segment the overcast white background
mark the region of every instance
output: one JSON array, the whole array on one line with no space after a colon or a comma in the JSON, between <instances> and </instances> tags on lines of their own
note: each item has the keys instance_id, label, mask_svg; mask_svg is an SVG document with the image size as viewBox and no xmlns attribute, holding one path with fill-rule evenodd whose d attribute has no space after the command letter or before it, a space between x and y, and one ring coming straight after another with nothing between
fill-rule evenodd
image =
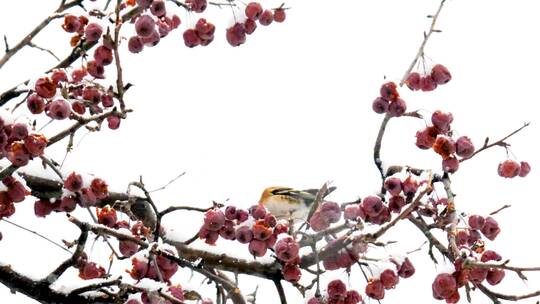
<instances>
[{"instance_id":1,"label":"overcast white background","mask_svg":"<svg viewBox=\"0 0 540 304\"><path fill-rule=\"evenodd\" d=\"M155 199L162 208L172 204L191 204L206 207L213 201L229 201L244 208L255 203L266 186L283 185L300 188L317 187L330 180L339 188L331 197L340 202L375 193L380 182L372 158L372 148L382 116L372 113L371 104L385 78L398 82L413 58L430 22L426 15L434 13L439 3L435 0L321 1L288 1L287 22L257 29L242 47L230 48L225 40L225 28L234 22L230 10L211 7L204 15L217 25L216 39L209 47L185 48L181 36L186 24L193 25L197 19L171 4L168 8L180 14L183 25L156 46L136 55L126 52L123 58L124 80L135 85L126 94L127 105L134 110L118 130L77 136L78 147L67 157L63 170L91 173L105 178L114 189L124 190L127 184L142 175L149 188L159 187L183 171L187 174L165 190L155 193ZM531 126L509 141L516 159L529 161L533 168L529 177L504 180L496 175L497 164L507 158L504 149L494 148L465 163L452 178L459 211L486 214L508 203L513 207L495 216L503 228L499 238L487 244L517 265L540 266L536 248L539 212L537 188L539 183L538 73L540 66L538 37L540 4L533 0L452 0L447 2L436 27L443 32L432 36L425 51L429 61L446 65L454 75L451 82L430 93L412 92L405 88L400 91L410 110L419 109L428 117L437 108L454 113L453 127L459 135L469 135L478 148L486 136L496 140L530 120ZM0 243L0 260L20 271L41 278L67 256L64 251L0 221L4 239ZM418 150L414 145L414 133L425 125L421 120L403 118L390 121L381 156L385 163L440 168L440 159L434 152ZM0 14L0 32L13 45L57 7L59 1L20 0L3 2ZM418 273L411 279L401 281L396 290L387 291L384 303L409 302L432 303L431 282L438 269L428 260L425 248L411 257ZM36 77L56 63L52 57L35 49L25 48L0 70L0 92L30 77ZM57 241L74 238L78 231L59 214L41 220L33 217L33 201L18 204L17 213L10 219L39 231ZM34 40L37 45L51 48L62 58L68 54L69 35L62 31L58 21ZM416 249L423 241L423 236L407 222L397 226L403 233L391 234L388 239L400 241L401 245L387 248L389 252ZM511 293L538 290L540 276L531 275L528 286L511 273L496 290ZM274 288L271 283L240 277L241 288L248 293L259 283L263 292L258 303L276 303ZM193 235L202 218L190 215L166 223L184 235ZM1 303L36 303L22 295L11 295L6 287L0 287ZM47 151L50 157L62 161L66 141ZM200 280L187 283L190 273L181 269L176 282L198 288ZM217 249L244 253L248 250L220 240ZM301 303L301 297L295 289L285 284L291 303ZM350 287L363 292L365 280L353 275ZM264 6L277 7L281 1L262 1ZM100 257L107 254L94 249L90 256ZM487 299L480 294L476 303L488 303ZM47 127L44 132L52 135L56 127ZM115 72L110 67L106 73L112 80ZM339 270L327 277L344 276Z\"/></svg>"}]
</instances>

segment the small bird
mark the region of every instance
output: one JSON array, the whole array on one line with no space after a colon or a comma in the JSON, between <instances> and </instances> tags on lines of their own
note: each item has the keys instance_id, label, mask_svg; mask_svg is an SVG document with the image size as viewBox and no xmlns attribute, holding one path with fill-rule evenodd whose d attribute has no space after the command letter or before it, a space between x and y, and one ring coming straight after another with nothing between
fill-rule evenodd
<instances>
[{"instance_id":1,"label":"small bird","mask_svg":"<svg viewBox=\"0 0 540 304\"><path fill-rule=\"evenodd\" d=\"M259 204L267 208L277 219L306 220L312 205L315 200L319 189L298 190L287 187L268 187L263 192L259 201ZM336 187L329 187L323 195L323 198L336 189Z\"/></svg>"}]
</instances>

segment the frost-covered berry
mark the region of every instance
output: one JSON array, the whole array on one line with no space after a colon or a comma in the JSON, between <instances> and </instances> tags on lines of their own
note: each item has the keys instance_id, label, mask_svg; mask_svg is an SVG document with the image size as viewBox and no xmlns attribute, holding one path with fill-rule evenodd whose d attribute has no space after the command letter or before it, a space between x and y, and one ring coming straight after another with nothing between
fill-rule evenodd
<instances>
[{"instance_id":1,"label":"frost-covered berry","mask_svg":"<svg viewBox=\"0 0 540 304\"><path fill-rule=\"evenodd\" d=\"M246 226L242 226L237 229L235 235L237 241L243 244L246 244L251 242L253 238L253 234L252 230L248 227Z\"/></svg>"},{"instance_id":2,"label":"frost-covered berry","mask_svg":"<svg viewBox=\"0 0 540 304\"><path fill-rule=\"evenodd\" d=\"M483 227L485 223L485 218L479 215L470 215L468 219L468 223L471 229L477 230L481 230Z\"/></svg>"},{"instance_id":3,"label":"frost-covered berry","mask_svg":"<svg viewBox=\"0 0 540 304\"><path fill-rule=\"evenodd\" d=\"M45 77L37 80L34 88L36 93L40 96L44 98L51 98L55 96L57 87L56 86L49 78Z\"/></svg>"},{"instance_id":4,"label":"frost-covered berry","mask_svg":"<svg viewBox=\"0 0 540 304\"><path fill-rule=\"evenodd\" d=\"M42 97L41 97L37 94L33 94L28 97L26 104L27 103L28 110L33 114L39 114L43 112L45 108L45 103Z\"/></svg>"},{"instance_id":5,"label":"frost-covered berry","mask_svg":"<svg viewBox=\"0 0 540 304\"><path fill-rule=\"evenodd\" d=\"M255 257L261 257L265 255L267 250L267 247L265 242L260 240L254 239L249 243L249 244L248 248L250 253Z\"/></svg>"},{"instance_id":6,"label":"frost-covered berry","mask_svg":"<svg viewBox=\"0 0 540 304\"><path fill-rule=\"evenodd\" d=\"M397 274L392 270L391 269L387 269L382 272L380 276L380 280L385 289L391 289L395 287L398 283L399 282L399 278Z\"/></svg>"},{"instance_id":7,"label":"frost-covered berry","mask_svg":"<svg viewBox=\"0 0 540 304\"><path fill-rule=\"evenodd\" d=\"M531 167L529 163L524 161L521 161L520 164L520 171L519 176L522 177L526 177L529 173L531 169Z\"/></svg>"},{"instance_id":8,"label":"frost-covered berry","mask_svg":"<svg viewBox=\"0 0 540 304\"><path fill-rule=\"evenodd\" d=\"M403 115L406 111L407 107L406 103L403 99L399 98L397 98L397 99L391 102L388 108L388 114L394 117L398 117Z\"/></svg>"},{"instance_id":9,"label":"frost-covered berry","mask_svg":"<svg viewBox=\"0 0 540 304\"><path fill-rule=\"evenodd\" d=\"M141 37L142 38L148 37L154 32L155 26L155 22L153 18L151 16L147 15L141 15L137 20L135 24L135 28L137 35Z\"/></svg>"},{"instance_id":10,"label":"frost-covered berry","mask_svg":"<svg viewBox=\"0 0 540 304\"><path fill-rule=\"evenodd\" d=\"M373 299L380 300L384 298L385 292L384 287L381 281L379 280L373 280L369 281L365 289L366 295L371 298Z\"/></svg>"},{"instance_id":11,"label":"frost-covered berry","mask_svg":"<svg viewBox=\"0 0 540 304\"><path fill-rule=\"evenodd\" d=\"M286 13L284 9L282 8L278 8L274 10L274 21L280 23L284 22L286 18Z\"/></svg>"},{"instance_id":12,"label":"frost-covered berry","mask_svg":"<svg viewBox=\"0 0 540 304\"><path fill-rule=\"evenodd\" d=\"M70 104L65 100L63 99L58 99L50 103L46 109L47 115L53 119L59 120L63 120L69 117L71 108Z\"/></svg>"},{"instance_id":13,"label":"frost-covered berry","mask_svg":"<svg viewBox=\"0 0 540 304\"><path fill-rule=\"evenodd\" d=\"M275 251L276 255L281 261L288 262L298 257L299 250L299 246L297 242L291 237L285 237L277 242L275 246Z\"/></svg>"},{"instance_id":14,"label":"frost-covered berry","mask_svg":"<svg viewBox=\"0 0 540 304\"><path fill-rule=\"evenodd\" d=\"M62 26L62 27L65 31L69 33L73 33L79 31L81 24L78 17L70 14L69 14L64 17L64 22Z\"/></svg>"},{"instance_id":15,"label":"frost-covered berry","mask_svg":"<svg viewBox=\"0 0 540 304\"><path fill-rule=\"evenodd\" d=\"M495 219L491 217L487 217L483 226L481 230L482 234L488 238L488 239L493 241L500 232L500 229L498 223Z\"/></svg>"},{"instance_id":16,"label":"frost-covered berry","mask_svg":"<svg viewBox=\"0 0 540 304\"><path fill-rule=\"evenodd\" d=\"M420 90L421 88L421 77L419 73L417 72L411 72L407 77L405 81L405 83L408 87L410 89L414 91Z\"/></svg>"},{"instance_id":17,"label":"frost-covered berry","mask_svg":"<svg viewBox=\"0 0 540 304\"><path fill-rule=\"evenodd\" d=\"M245 14L247 18L251 20L258 20L263 11L263 9L260 3L256 2L249 2L245 9Z\"/></svg>"},{"instance_id":18,"label":"frost-covered berry","mask_svg":"<svg viewBox=\"0 0 540 304\"><path fill-rule=\"evenodd\" d=\"M384 187L391 195L396 196L400 194L402 189L401 188L401 181L399 178L395 177L390 177L386 179L384 183Z\"/></svg>"},{"instance_id":19,"label":"frost-covered berry","mask_svg":"<svg viewBox=\"0 0 540 304\"><path fill-rule=\"evenodd\" d=\"M373 102L372 104L372 108L374 112L378 114L382 114L387 112L390 104L389 101L381 97L377 97Z\"/></svg>"},{"instance_id":20,"label":"frost-covered berry","mask_svg":"<svg viewBox=\"0 0 540 304\"><path fill-rule=\"evenodd\" d=\"M99 40L103 32L103 28L99 24L95 23L90 23L86 26L85 30L85 34L86 40L90 42L94 42Z\"/></svg>"},{"instance_id":21,"label":"frost-covered berry","mask_svg":"<svg viewBox=\"0 0 540 304\"><path fill-rule=\"evenodd\" d=\"M440 64L436 64L432 69L431 73L431 77L434 81L436 83L439 85L445 84L450 81L452 77L448 69L444 66Z\"/></svg>"},{"instance_id":22,"label":"frost-covered berry","mask_svg":"<svg viewBox=\"0 0 540 304\"><path fill-rule=\"evenodd\" d=\"M234 47L238 46L246 42L246 32L243 24L241 23L235 23L232 27L228 28L226 32L226 38L229 44ZM261 22L262 18L261 20L258 20Z\"/></svg>"},{"instance_id":23,"label":"frost-covered berry","mask_svg":"<svg viewBox=\"0 0 540 304\"><path fill-rule=\"evenodd\" d=\"M513 160L509 159L507 159L499 164L498 168L498 172L499 176L507 178L512 178L518 176L520 173L521 168L521 164Z\"/></svg>"},{"instance_id":24,"label":"frost-covered berry","mask_svg":"<svg viewBox=\"0 0 540 304\"><path fill-rule=\"evenodd\" d=\"M454 140L450 137L445 135L438 135L432 148L437 153L442 156L443 160L449 157L456 152L455 148L455 144Z\"/></svg>"},{"instance_id":25,"label":"frost-covered berry","mask_svg":"<svg viewBox=\"0 0 540 304\"><path fill-rule=\"evenodd\" d=\"M150 7L150 10L153 15L157 17L161 17L165 15L166 14L166 10L165 3L163 0L153 0L153 1Z\"/></svg>"},{"instance_id":26,"label":"frost-covered berry","mask_svg":"<svg viewBox=\"0 0 540 304\"><path fill-rule=\"evenodd\" d=\"M204 226L209 230L213 231L217 231L222 228L225 223L225 216L221 210L217 209L211 209L205 213L204 222Z\"/></svg>"},{"instance_id":27,"label":"frost-covered berry","mask_svg":"<svg viewBox=\"0 0 540 304\"><path fill-rule=\"evenodd\" d=\"M267 26L271 24L274 20L274 16L272 11L270 10L264 10L259 17L259 23L264 26Z\"/></svg>"},{"instance_id":28,"label":"frost-covered berry","mask_svg":"<svg viewBox=\"0 0 540 304\"><path fill-rule=\"evenodd\" d=\"M465 136L460 136L456 141L456 154L461 157L466 158L470 157L474 154L475 148L472 142L469 137Z\"/></svg>"},{"instance_id":29,"label":"frost-covered berry","mask_svg":"<svg viewBox=\"0 0 540 304\"><path fill-rule=\"evenodd\" d=\"M459 161L456 157L452 156L442 160L442 168L444 172L453 173L455 173L459 168Z\"/></svg>"},{"instance_id":30,"label":"frost-covered berry","mask_svg":"<svg viewBox=\"0 0 540 304\"><path fill-rule=\"evenodd\" d=\"M453 117L452 113L448 112L443 112L440 110L436 110L432 115L431 120L432 124L439 130L442 132L448 132L450 129L450 125L453 121Z\"/></svg>"},{"instance_id":31,"label":"frost-covered berry","mask_svg":"<svg viewBox=\"0 0 540 304\"><path fill-rule=\"evenodd\" d=\"M128 41L128 50L133 53L138 53L142 51L144 47L144 44L139 36L132 36Z\"/></svg>"}]
</instances>

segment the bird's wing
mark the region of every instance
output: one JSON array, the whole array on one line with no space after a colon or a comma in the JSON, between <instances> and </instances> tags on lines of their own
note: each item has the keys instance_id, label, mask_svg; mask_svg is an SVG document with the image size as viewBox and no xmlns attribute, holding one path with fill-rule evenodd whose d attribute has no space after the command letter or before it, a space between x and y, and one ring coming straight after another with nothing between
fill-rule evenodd
<instances>
[{"instance_id":1,"label":"bird's wing","mask_svg":"<svg viewBox=\"0 0 540 304\"><path fill-rule=\"evenodd\" d=\"M291 188L284 187L282 188L278 188L272 191L273 196L274 195L283 195L298 199L299 201L303 201L306 205L310 205L315 199L315 195L305 191L293 189Z\"/></svg>"},{"instance_id":2,"label":"bird's wing","mask_svg":"<svg viewBox=\"0 0 540 304\"><path fill-rule=\"evenodd\" d=\"M314 196L316 196L320 189L307 189L302 191L312 194ZM337 187L333 186L327 189L326 193L323 194L323 198L327 196L335 190L337 189L335 188Z\"/></svg>"}]
</instances>

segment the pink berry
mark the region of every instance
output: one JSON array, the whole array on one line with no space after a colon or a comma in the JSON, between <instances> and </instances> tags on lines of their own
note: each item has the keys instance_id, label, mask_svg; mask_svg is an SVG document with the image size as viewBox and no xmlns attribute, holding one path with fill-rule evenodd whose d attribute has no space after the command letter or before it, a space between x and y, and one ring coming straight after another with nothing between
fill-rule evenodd
<instances>
[{"instance_id":1,"label":"pink berry","mask_svg":"<svg viewBox=\"0 0 540 304\"><path fill-rule=\"evenodd\" d=\"M396 196L400 194L401 192L401 181L399 178L395 177L390 177L386 179L384 183L384 187L391 195Z\"/></svg>"},{"instance_id":2,"label":"pink berry","mask_svg":"<svg viewBox=\"0 0 540 304\"><path fill-rule=\"evenodd\" d=\"M458 230L456 234L456 242L458 246L463 246L466 244L467 244L469 238L469 234L467 230Z\"/></svg>"},{"instance_id":3,"label":"pink berry","mask_svg":"<svg viewBox=\"0 0 540 304\"><path fill-rule=\"evenodd\" d=\"M225 216L221 210L217 209L211 209L205 213L204 222L204 226L209 230L213 231L217 231L222 228L225 223Z\"/></svg>"},{"instance_id":4,"label":"pink berry","mask_svg":"<svg viewBox=\"0 0 540 304\"><path fill-rule=\"evenodd\" d=\"M68 196L62 198L59 206L58 207L58 211L69 212L71 212L75 210L77 205L77 201L74 197Z\"/></svg>"},{"instance_id":5,"label":"pink berry","mask_svg":"<svg viewBox=\"0 0 540 304\"><path fill-rule=\"evenodd\" d=\"M256 2L251 2L246 6L245 11L246 17L250 20L258 20L263 11L263 9L260 3Z\"/></svg>"},{"instance_id":6,"label":"pink berry","mask_svg":"<svg viewBox=\"0 0 540 304\"><path fill-rule=\"evenodd\" d=\"M144 47L144 44L139 36L132 36L128 41L128 50L133 53L138 53L142 51Z\"/></svg>"},{"instance_id":7,"label":"pink berry","mask_svg":"<svg viewBox=\"0 0 540 304\"><path fill-rule=\"evenodd\" d=\"M420 74L416 72L411 72L413 73L410 73L405 81L405 82L409 89L416 91L421 89L421 78Z\"/></svg>"},{"instance_id":8,"label":"pink berry","mask_svg":"<svg viewBox=\"0 0 540 304\"><path fill-rule=\"evenodd\" d=\"M107 125L109 129L114 130L118 129L120 125L121 119L119 116L113 115L111 115L107 117Z\"/></svg>"},{"instance_id":9,"label":"pink berry","mask_svg":"<svg viewBox=\"0 0 540 304\"><path fill-rule=\"evenodd\" d=\"M105 66L111 64L113 61L113 54L112 49L104 45L100 45L102 46L97 47L94 52L94 60L99 64Z\"/></svg>"},{"instance_id":10,"label":"pink berry","mask_svg":"<svg viewBox=\"0 0 540 304\"><path fill-rule=\"evenodd\" d=\"M245 210L241 209L237 209L236 218L237 222L240 223L245 222L249 217L249 213Z\"/></svg>"},{"instance_id":11,"label":"pink berry","mask_svg":"<svg viewBox=\"0 0 540 304\"><path fill-rule=\"evenodd\" d=\"M100 266L93 262L88 262L88 263L79 269L79 277L85 280L100 278L104 277L106 274L106 272L104 268Z\"/></svg>"},{"instance_id":12,"label":"pink berry","mask_svg":"<svg viewBox=\"0 0 540 304\"><path fill-rule=\"evenodd\" d=\"M233 222L229 220L228 219L225 223L225 224L219 231L219 235L223 238L229 240L234 240L236 237L236 233Z\"/></svg>"},{"instance_id":13,"label":"pink berry","mask_svg":"<svg viewBox=\"0 0 540 304\"><path fill-rule=\"evenodd\" d=\"M70 191L75 192L79 191L82 187L83 183L82 176L74 172L73 172L65 179L64 183L64 187Z\"/></svg>"},{"instance_id":14,"label":"pink berry","mask_svg":"<svg viewBox=\"0 0 540 304\"><path fill-rule=\"evenodd\" d=\"M357 304L361 302L362 300L362 298L358 292L354 290L349 290L348 292L347 290L346 296L344 302L344 304Z\"/></svg>"},{"instance_id":15,"label":"pink berry","mask_svg":"<svg viewBox=\"0 0 540 304\"><path fill-rule=\"evenodd\" d=\"M389 101L381 97L377 97L373 102L372 104L372 108L374 112L378 114L382 114L387 112L390 104Z\"/></svg>"},{"instance_id":16,"label":"pink berry","mask_svg":"<svg viewBox=\"0 0 540 304\"><path fill-rule=\"evenodd\" d=\"M94 42L99 40L103 32L102 28L99 24L95 23L89 23L86 27L85 32L85 36L88 42Z\"/></svg>"},{"instance_id":17,"label":"pink berry","mask_svg":"<svg viewBox=\"0 0 540 304\"><path fill-rule=\"evenodd\" d=\"M399 98L397 98L397 99L391 102L388 108L388 113L390 116L397 117L402 116L406 111L407 107L406 103L403 99Z\"/></svg>"},{"instance_id":18,"label":"pink berry","mask_svg":"<svg viewBox=\"0 0 540 304\"><path fill-rule=\"evenodd\" d=\"M441 110L437 110L432 114L431 121L434 126L439 130L442 132L448 132L450 129L450 125L453 121L453 117L452 113L448 112L442 112Z\"/></svg>"},{"instance_id":19,"label":"pink berry","mask_svg":"<svg viewBox=\"0 0 540 304\"><path fill-rule=\"evenodd\" d=\"M388 208L393 212L396 213L400 213L403 206L405 206L406 202L404 198L401 196L392 196L389 200Z\"/></svg>"},{"instance_id":20,"label":"pink berry","mask_svg":"<svg viewBox=\"0 0 540 304\"><path fill-rule=\"evenodd\" d=\"M63 120L69 117L71 108L70 104L66 101L62 99L57 99L49 104L47 110L46 108L47 114L47 115L53 119L59 120Z\"/></svg>"},{"instance_id":21,"label":"pink berry","mask_svg":"<svg viewBox=\"0 0 540 304\"><path fill-rule=\"evenodd\" d=\"M194 12L201 13L206 9L207 5L207 1L205 0L186 0L186 3Z\"/></svg>"},{"instance_id":22,"label":"pink berry","mask_svg":"<svg viewBox=\"0 0 540 304\"><path fill-rule=\"evenodd\" d=\"M251 242L253 238L253 232L246 226L241 226L243 227L239 227L236 231L236 235L235 236L239 243L246 244Z\"/></svg>"},{"instance_id":23,"label":"pink berry","mask_svg":"<svg viewBox=\"0 0 540 304\"><path fill-rule=\"evenodd\" d=\"M356 220L358 216L358 214L359 206L356 204L352 204L354 205L348 205L345 207L344 214L344 218L347 220Z\"/></svg>"},{"instance_id":24,"label":"pink berry","mask_svg":"<svg viewBox=\"0 0 540 304\"><path fill-rule=\"evenodd\" d=\"M440 64L436 64L432 69L431 73L431 77L434 81L436 83L439 85L445 84L450 81L452 77L450 73L446 67Z\"/></svg>"},{"instance_id":25,"label":"pink berry","mask_svg":"<svg viewBox=\"0 0 540 304\"><path fill-rule=\"evenodd\" d=\"M462 136L457 139L456 144L456 154L461 157L465 158L469 158L470 157L474 154L475 148L472 142L469 137L465 136Z\"/></svg>"},{"instance_id":26,"label":"pink berry","mask_svg":"<svg viewBox=\"0 0 540 304\"><path fill-rule=\"evenodd\" d=\"M37 217L45 217L50 214L53 210L53 207L51 203L47 200L37 200L34 205L34 212Z\"/></svg>"},{"instance_id":27,"label":"pink berry","mask_svg":"<svg viewBox=\"0 0 540 304\"><path fill-rule=\"evenodd\" d=\"M528 162L522 161L520 163L520 171L519 176L522 177L526 177L529 173L531 169L530 164Z\"/></svg>"},{"instance_id":28,"label":"pink berry","mask_svg":"<svg viewBox=\"0 0 540 304\"><path fill-rule=\"evenodd\" d=\"M150 47L154 46L158 44L160 40L160 35L158 31L154 29L151 34L147 37L142 37L141 39L145 46L149 46Z\"/></svg>"},{"instance_id":29,"label":"pink berry","mask_svg":"<svg viewBox=\"0 0 540 304\"><path fill-rule=\"evenodd\" d=\"M485 223L481 230L482 234L488 238L488 239L493 241L500 232L500 230L499 226L497 222L494 218L490 217L486 217Z\"/></svg>"},{"instance_id":30,"label":"pink berry","mask_svg":"<svg viewBox=\"0 0 540 304\"><path fill-rule=\"evenodd\" d=\"M366 287L365 290L367 296L373 299L380 300L384 298L385 292L384 287L381 281L379 280L371 280Z\"/></svg>"},{"instance_id":31,"label":"pink berry","mask_svg":"<svg viewBox=\"0 0 540 304\"><path fill-rule=\"evenodd\" d=\"M166 14L166 10L165 3L163 0L153 0L153 1L150 7L150 10L153 15L157 17L161 17L165 15Z\"/></svg>"},{"instance_id":32,"label":"pink berry","mask_svg":"<svg viewBox=\"0 0 540 304\"><path fill-rule=\"evenodd\" d=\"M273 22L274 18L274 16L271 10L264 10L259 17L259 23L264 26L268 26L269 25Z\"/></svg>"},{"instance_id":33,"label":"pink berry","mask_svg":"<svg viewBox=\"0 0 540 304\"><path fill-rule=\"evenodd\" d=\"M442 160L442 168L444 172L453 173L455 173L459 168L459 161L456 157L452 156Z\"/></svg>"},{"instance_id":34,"label":"pink berry","mask_svg":"<svg viewBox=\"0 0 540 304\"><path fill-rule=\"evenodd\" d=\"M98 199L103 199L107 197L108 193L108 187L107 183L103 180L99 178L95 178L91 181L90 188L91 190Z\"/></svg>"},{"instance_id":35,"label":"pink berry","mask_svg":"<svg viewBox=\"0 0 540 304\"><path fill-rule=\"evenodd\" d=\"M340 206L336 203L334 202L324 201L319 208L320 213L321 211L321 216L329 223L334 223L338 222L341 217L341 211Z\"/></svg>"},{"instance_id":36,"label":"pink berry","mask_svg":"<svg viewBox=\"0 0 540 304\"><path fill-rule=\"evenodd\" d=\"M480 284L481 283L486 279L488 273L488 269L484 268L483 268L474 267L470 269L469 274L469 279L471 282Z\"/></svg>"},{"instance_id":37,"label":"pink berry","mask_svg":"<svg viewBox=\"0 0 540 304\"><path fill-rule=\"evenodd\" d=\"M326 218L322 216L321 212L317 211L311 216L310 221L310 225L313 230L317 232L326 229L330 226L330 224L326 219Z\"/></svg>"},{"instance_id":38,"label":"pink berry","mask_svg":"<svg viewBox=\"0 0 540 304\"><path fill-rule=\"evenodd\" d=\"M235 206L227 206L225 210L225 216L227 220L232 220L236 219L237 211L237 210Z\"/></svg>"},{"instance_id":39,"label":"pink berry","mask_svg":"<svg viewBox=\"0 0 540 304\"><path fill-rule=\"evenodd\" d=\"M480 240L481 238L481 236L478 230L470 230L469 233L469 238L467 242L468 245L471 246L476 242Z\"/></svg>"},{"instance_id":40,"label":"pink berry","mask_svg":"<svg viewBox=\"0 0 540 304\"><path fill-rule=\"evenodd\" d=\"M173 15L171 18L171 25L172 29L175 29L179 27L181 23L181 20L179 16L177 15Z\"/></svg>"},{"instance_id":41,"label":"pink berry","mask_svg":"<svg viewBox=\"0 0 540 304\"><path fill-rule=\"evenodd\" d=\"M468 223L471 229L477 230L481 230L483 227L485 223L485 218L479 215L470 215L468 219Z\"/></svg>"},{"instance_id":42,"label":"pink berry","mask_svg":"<svg viewBox=\"0 0 540 304\"><path fill-rule=\"evenodd\" d=\"M16 123L11 126L11 131L10 138L16 140L21 140L28 136L28 128L26 124L24 123Z\"/></svg>"},{"instance_id":43,"label":"pink berry","mask_svg":"<svg viewBox=\"0 0 540 304\"><path fill-rule=\"evenodd\" d=\"M137 20L135 24L135 28L137 35L141 37L142 38L149 37L153 33L155 28L155 24L154 20L151 16L147 15L141 15Z\"/></svg>"},{"instance_id":44,"label":"pink berry","mask_svg":"<svg viewBox=\"0 0 540 304\"><path fill-rule=\"evenodd\" d=\"M253 218L257 220L262 219L264 219L266 215L266 210L264 206L260 205L253 205L249 210L250 213Z\"/></svg>"},{"instance_id":45,"label":"pink berry","mask_svg":"<svg viewBox=\"0 0 540 304\"><path fill-rule=\"evenodd\" d=\"M371 217L374 217L378 215L382 212L384 206L381 199L377 196L366 196L362 201L361 207L366 214Z\"/></svg>"},{"instance_id":46,"label":"pink berry","mask_svg":"<svg viewBox=\"0 0 540 304\"><path fill-rule=\"evenodd\" d=\"M498 172L499 176L507 178L512 178L518 176L520 172L521 168L521 164L511 159L507 159L499 164L498 168Z\"/></svg>"},{"instance_id":47,"label":"pink berry","mask_svg":"<svg viewBox=\"0 0 540 304\"><path fill-rule=\"evenodd\" d=\"M213 231L206 229L204 226L200 228L199 233L199 237L200 239L204 239L206 244L212 245L216 245L215 244L219 237L219 233L215 231Z\"/></svg>"},{"instance_id":48,"label":"pink berry","mask_svg":"<svg viewBox=\"0 0 540 304\"><path fill-rule=\"evenodd\" d=\"M285 262L289 262L298 257L299 250L299 246L297 242L291 237L285 237L277 242L275 246L275 251L276 255L280 260Z\"/></svg>"},{"instance_id":49,"label":"pink berry","mask_svg":"<svg viewBox=\"0 0 540 304\"><path fill-rule=\"evenodd\" d=\"M413 177L409 175L402 183L402 190L406 197L414 196L418 189L419 185L418 181L416 181Z\"/></svg>"},{"instance_id":50,"label":"pink berry","mask_svg":"<svg viewBox=\"0 0 540 304\"><path fill-rule=\"evenodd\" d=\"M72 82L77 83L81 81L87 74L87 73L86 69L82 68L80 69L74 70L71 75L72 79Z\"/></svg>"},{"instance_id":51,"label":"pink berry","mask_svg":"<svg viewBox=\"0 0 540 304\"><path fill-rule=\"evenodd\" d=\"M265 215L264 220L265 225L267 225L269 227L275 227L277 224L277 218L273 215L269 213Z\"/></svg>"},{"instance_id":52,"label":"pink berry","mask_svg":"<svg viewBox=\"0 0 540 304\"><path fill-rule=\"evenodd\" d=\"M214 25L203 18L200 18L197 22L195 26L195 30L198 37L203 40L213 39L214 34L215 30L215 26Z\"/></svg>"},{"instance_id":53,"label":"pink berry","mask_svg":"<svg viewBox=\"0 0 540 304\"><path fill-rule=\"evenodd\" d=\"M66 73L62 70L54 70L51 76L51 79L54 84L57 85L61 82L67 82L68 80Z\"/></svg>"},{"instance_id":54,"label":"pink berry","mask_svg":"<svg viewBox=\"0 0 540 304\"><path fill-rule=\"evenodd\" d=\"M228 28L226 32L226 38L229 44L234 47L238 46L246 42L246 34L244 26L242 23L235 23L232 27Z\"/></svg>"},{"instance_id":55,"label":"pink berry","mask_svg":"<svg viewBox=\"0 0 540 304\"><path fill-rule=\"evenodd\" d=\"M263 241L255 239L253 239L249 244L248 248L250 253L255 257L261 257L265 255L267 250L266 243Z\"/></svg>"}]
</instances>

